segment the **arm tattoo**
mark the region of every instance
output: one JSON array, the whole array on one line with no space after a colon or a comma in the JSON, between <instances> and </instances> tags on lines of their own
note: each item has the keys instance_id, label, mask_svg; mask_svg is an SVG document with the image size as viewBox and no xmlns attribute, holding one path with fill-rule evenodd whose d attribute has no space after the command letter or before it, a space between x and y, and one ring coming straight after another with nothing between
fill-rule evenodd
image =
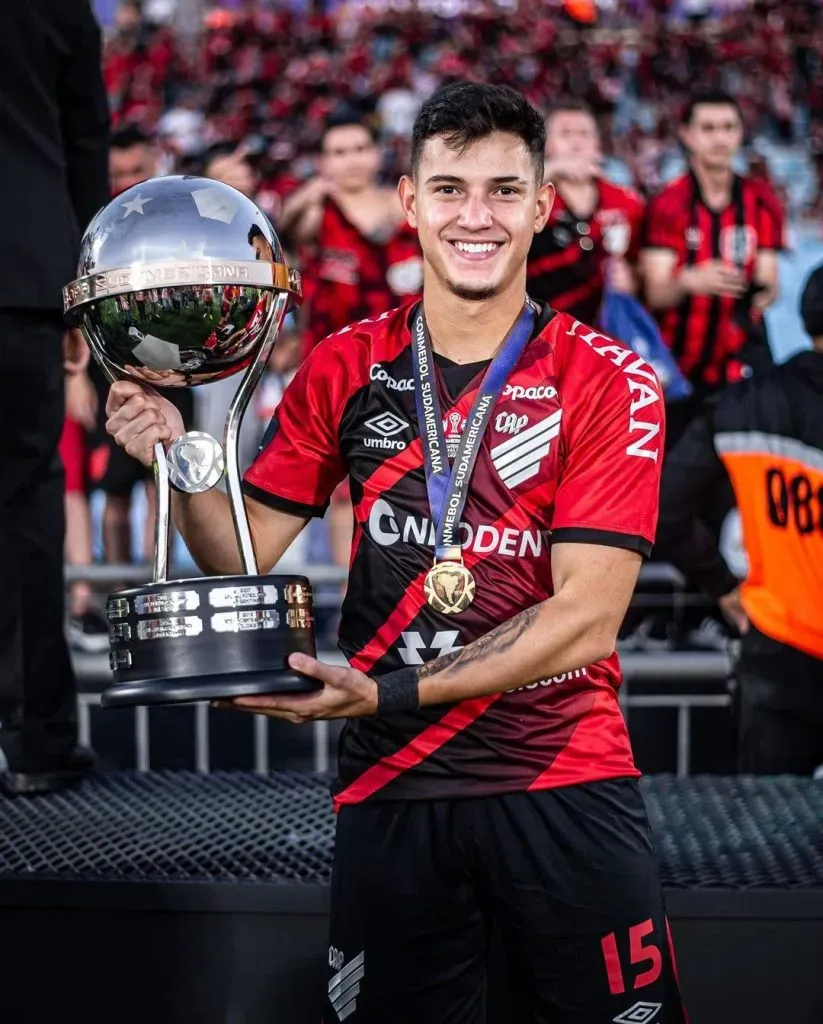
<instances>
[{"instance_id":1,"label":"arm tattoo","mask_svg":"<svg viewBox=\"0 0 823 1024\"><path fill-rule=\"evenodd\" d=\"M523 611L495 628L463 648L430 661L418 669L418 680L449 670L482 661L492 655L504 653L510 649L524 632L530 628L538 613L538 605Z\"/></svg>"}]
</instances>

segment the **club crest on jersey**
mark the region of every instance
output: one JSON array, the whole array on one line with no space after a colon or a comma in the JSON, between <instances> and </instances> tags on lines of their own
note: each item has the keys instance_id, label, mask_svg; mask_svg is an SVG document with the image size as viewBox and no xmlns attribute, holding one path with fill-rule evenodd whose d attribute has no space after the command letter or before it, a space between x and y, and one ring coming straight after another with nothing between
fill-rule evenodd
<instances>
[{"instance_id":1,"label":"club crest on jersey","mask_svg":"<svg viewBox=\"0 0 823 1024\"><path fill-rule=\"evenodd\" d=\"M754 258L757 246L757 234L750 225L725 227L720 233L719 246L720 254L722 259L738 266L742 266Z\"/></svg>"},{"instance_id":2,"label":"club crest on jersey","mask_svg":"<svg viewBox=\"0 0 823 1024\"><path fill-rule=\"evenodd\" d=\"M699 227L691 226L686 229L685 236L685 242L688 249L695 251L699 249L703 241L703 232Z\"/></svg>"},{"instance_id":3,"label":"club crest on jersey","mask_svg":"<svg viewBox=\"0 0 823 1024\"><path fill-rule=\"evenodd\" d=\"M549 454L552 440L560 434L562 410L558 409L547 417L491 449L491 460L498 475L507 488L512 489L538 474L542 460Z\"/></svg>"},{"instance_id":4,"label":"club crest on jersey","mask_svg":"<svg viewBox=\"0 0 823 1024\"><path fill-rule=\"evenodd\" d=\"M530 419L525 414L519 415L512 413L499 413L495 420L495 428L496 432L504 434L516 435L528 425Z\"/></svg>"},{"instance_id":5,"label":"club crest on jersey","mask_svg":"<svg viewBox=\"0 0 823 1024\"><path fill-rule=\"evenodd\" d=\"M422 260L416 256L411 258L391 265L386 272L386 280L393 293L400 296L412 295L422 291L423 271Z\"/></svg>"},{"instance_id":6,"label":"club crest on jersey","mask_svg":"<svg viewBox=\"0 0 823 1024\"><path fill-rule=\"evenodd\" d=\"M609 255L617 257L625 256L629 248L631 237L631 227L619 211L603 211L603 215L599 218L602 222L602 231L603 247ZM611 213L616 214L613 219L607 220L605 215Z\"/></svg>"}]
</instances>

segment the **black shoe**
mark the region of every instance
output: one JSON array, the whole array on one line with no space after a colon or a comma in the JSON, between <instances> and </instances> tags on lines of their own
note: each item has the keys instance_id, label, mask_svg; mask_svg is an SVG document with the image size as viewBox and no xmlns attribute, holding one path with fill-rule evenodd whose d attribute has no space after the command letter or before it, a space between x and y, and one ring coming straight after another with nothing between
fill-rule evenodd
<instances>
[{"instance_id":1,"label":"black shoe","mask_svg":"<svg viewBox=\"0 0 823 1024\"><path fill-rule=\"evenodd\" d=\"M71 617L66 630L67 640L70 648L87 653L104 653L109 651L109 637L108 624L104 616L95 609L91 608L79 615Z\"/></svg>"},{"instance_id":2,"label":"black shoe","mask_svg":"<svg viewBox=\"0 0 823 1024\"><path fill-rule=\"evenodd\" d=\"M67 757L51 766L30 770L9 770L0 777L0 784L6 793L13 796L27 796L55 792L79 783L94 771L97 761L97 756L91 748L77 745Z\"/></svg>"}]
</instances>

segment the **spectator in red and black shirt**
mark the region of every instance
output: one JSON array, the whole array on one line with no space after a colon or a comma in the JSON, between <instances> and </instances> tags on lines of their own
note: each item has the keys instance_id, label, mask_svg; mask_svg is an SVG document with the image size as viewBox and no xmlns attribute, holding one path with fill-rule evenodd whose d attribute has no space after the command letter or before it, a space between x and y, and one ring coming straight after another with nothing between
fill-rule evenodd
<instances>
[{"instance_id":1,"label":"spectator in red and black shirt","mask_svg":"<svg viewBox=\"0 0 823 1024\"><path fill-rule=\"evenodd\" d=\"M291 666L325 682L317 693L242 699L233 705L294 721L346 717L335 794L338 815L325 1024L478 1024L485 1019L483 986L490 918L497 920L515 978L510 1019L575 1024L630 1019L639 1006L655 1006L655 1024L684 1024L655 857L617 692L621 681L614 641L656 527L664 406L655 372L629 349L526 295L526 258L533 235L548 219L554 189L542 182L544 127L540 114L512 89L463 82L436 93L421 109L413 132L412 175L401 180L402 203L424 253L424 300L344 328L314 349L286 390L260 455L244 480L258 564L271 568L311 516L321 515L335 486L348 474L356 511L354 551L339 640L350 669L291 655ZM206 571L222 574L241 570L227 497L214 491L173 495L175 517L193 554ZM123 381L111 392L109 430L146 463L154 443L179 436L184 428L172 405ZM451 514L454 533L443 555L444 523L429 484L437 467L450 475L440 508ZM443 452L440 417L467 422L452 468Z\"/></svg>"},{"instance_id":2,"label":"spectator in red and black shirt","mask_svg":"<svg viewBox=\"0 0 823 1024\"><path fill-rule=\"evenodd\" d=\"M597 323L606 281L613 290L632 294L636 288L632 266L637 260L644 209L643 201L636 193L612 183L602 176L602 154L598 128L594 116L583 103L566 102L556 106L548 115L545 176L556 188L555 201L546 227L534 237L529 256L527 278L530 296L587 323Z\"/></svg>"},{"instance_id":3,"label":"spectator in red and black shirt","mask_svg":"<svg viewBox=\"0 0 823 1024\"><path fill-rule=\"evenodd\" d=\"M422 284L422 266L416 233L406 223L396 190L379 185L380 151L369 127L344 112L329 120L323 134L319 176L300 189L284 205L280 227L303 252L304 304L301 313L304 330L304 355L311 351L324 337L354 321L377 315L419 294ZM329 518L330 542L335 563L348 566L351 542L352 520L348 488L345 484L336 491Z\"/></svg>"},{"instance_id":4,"label":"spectator in red and black shirt","mask_svg":"<svg viewBox=\"0 0 823 1024\"><path fill-rule=\"evenodd\" d=\"M680 368L695 390L692 398L673 407L669 425L669 442L674 443L704 397L750 374L753 363L771 363L767 342L760 323L763 311L776 299L778 289L777 256L783 245L783 212L772 188L760 177L740 176L733 171L733 162L743 142L743 123L735 100L723 92L695 93L683 112L681 139L689 154L689 172L663 189L649 204L642 259L647 302L657 313L664 339L672 350Z\"/></svg>"},{"instance_id":5,"label":"spectator in red and black shirt","mask_svg":"<svg viewBox=\"0 0 823 1024\"><path fill-rule=\"evenodd\" d=\"M395 190L379 184L380 151L368 126L350 116L340 115L329 121L323 135L319 175L293 194L285 203L279 226L281 231L304 251L303 270L307 286L304 308L307 352L329 334L354 321L379 314L419 295L422 284L422 268L418 239L406 222Z\"/></svg>"}]
</instances>

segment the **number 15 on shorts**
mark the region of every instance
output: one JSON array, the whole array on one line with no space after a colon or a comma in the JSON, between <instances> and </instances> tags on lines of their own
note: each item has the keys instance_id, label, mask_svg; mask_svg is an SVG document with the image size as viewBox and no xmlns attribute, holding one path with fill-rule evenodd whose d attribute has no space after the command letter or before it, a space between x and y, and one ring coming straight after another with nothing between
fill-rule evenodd
<instances>
[{"instance_id":1,"label":"number 15 on shorts","mask_svg":"<svg viewBox=\"0 0 823 1024\"><path fill-rule=\"evenodd\" d=\"M628 928L628 959L622 958L618 944L618 938L615 932L610 933L601 939L601 946L611 995L622 995L629 989L636 990L655 983L659 979L662 969L662 955L660 949L649 937L655 931L652 919L647 920Z\"/></svg>"}]
</instances>

